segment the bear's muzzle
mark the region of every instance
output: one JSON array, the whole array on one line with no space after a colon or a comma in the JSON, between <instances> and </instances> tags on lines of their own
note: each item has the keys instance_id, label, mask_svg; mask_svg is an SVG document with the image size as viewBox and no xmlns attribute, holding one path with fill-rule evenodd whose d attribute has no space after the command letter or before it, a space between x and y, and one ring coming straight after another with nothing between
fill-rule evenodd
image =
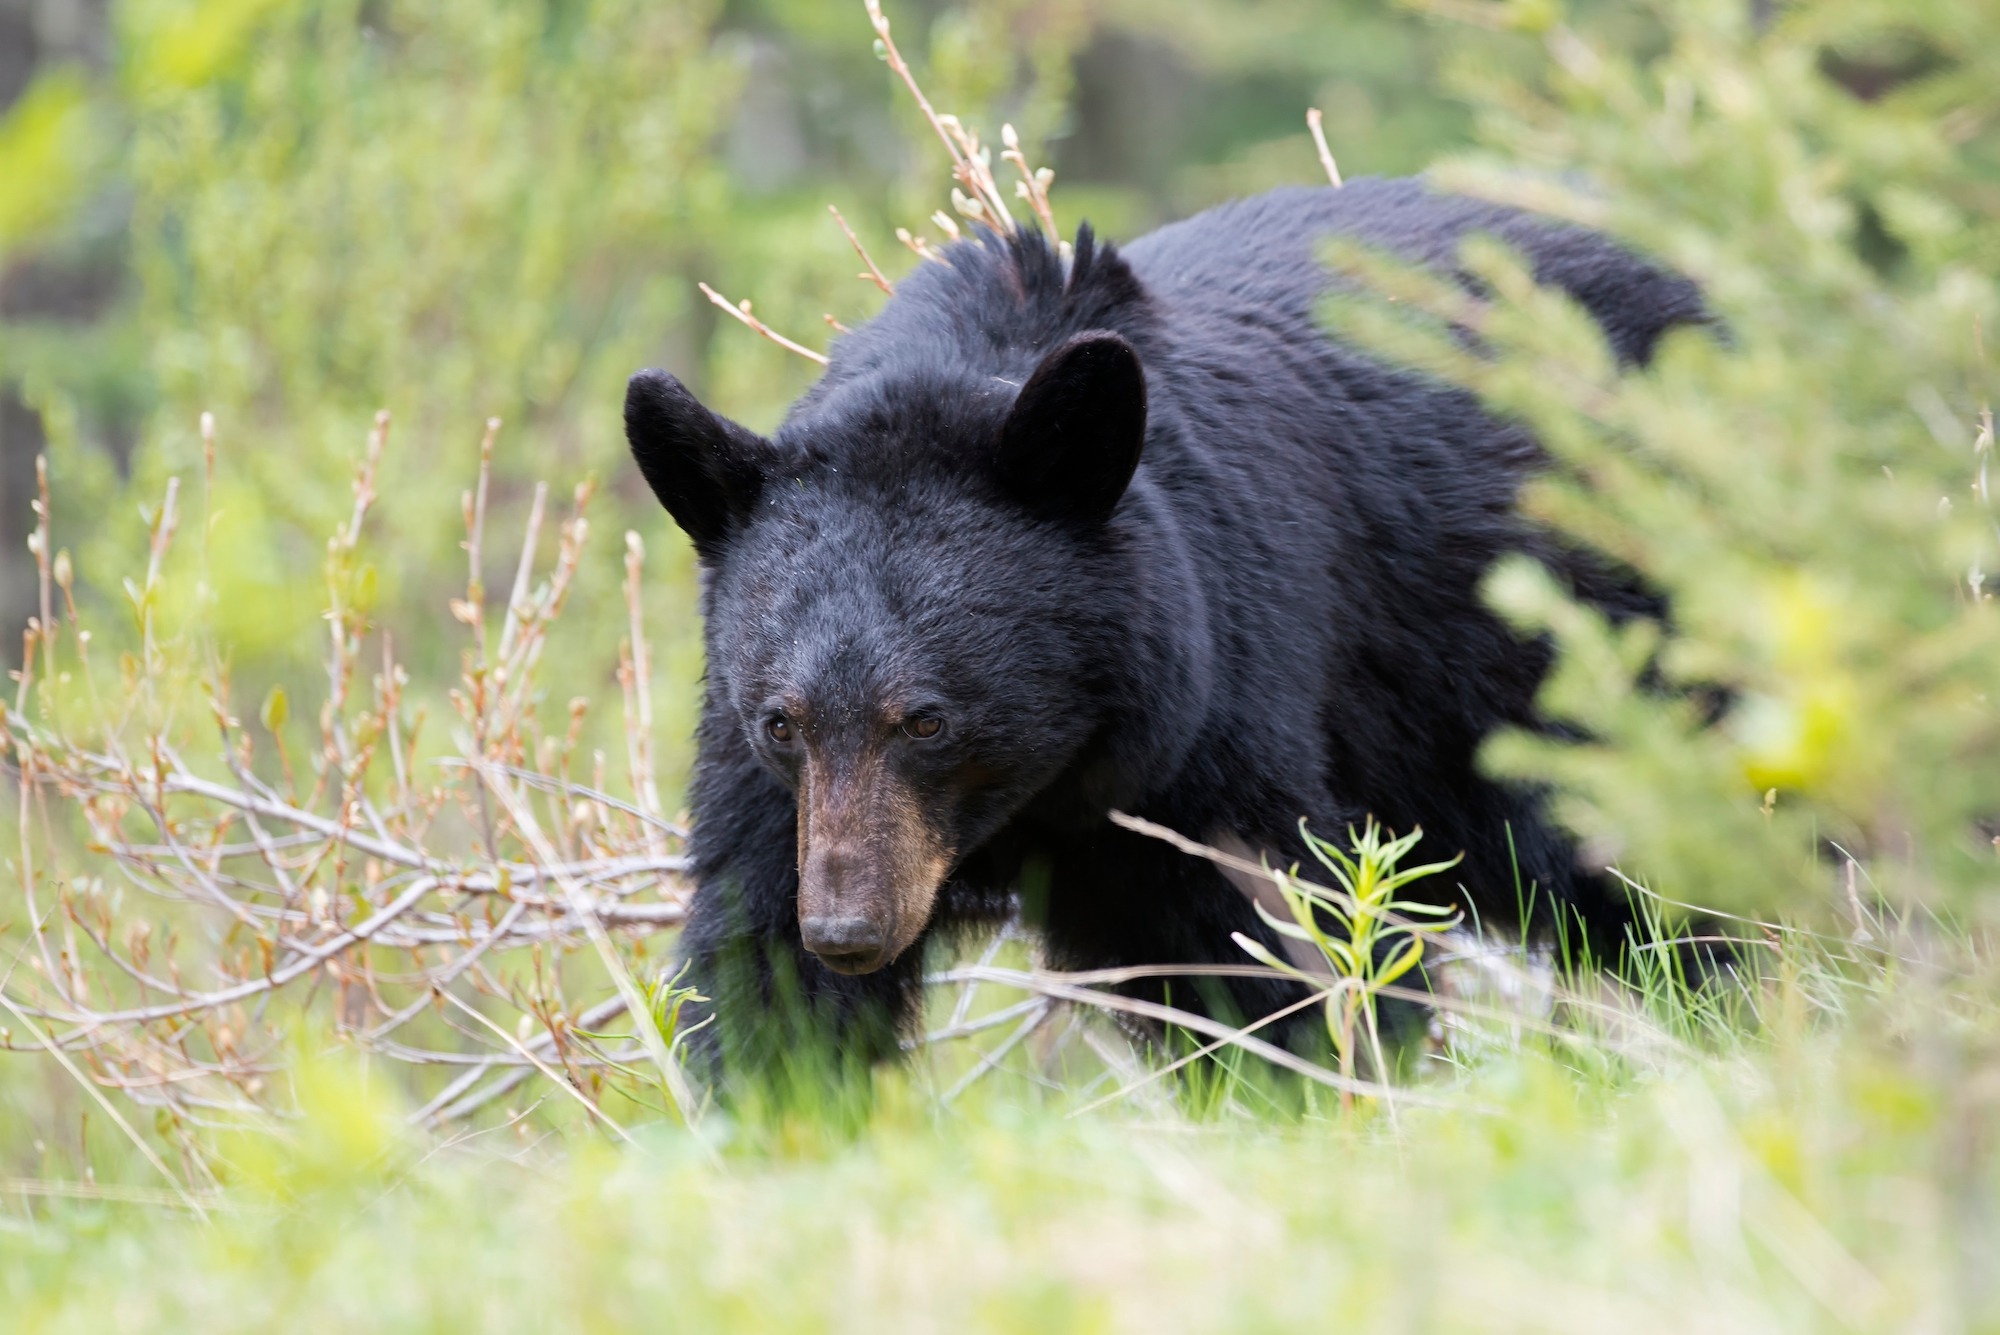
<instances>
[{"instance_id":1,"label":"bear's muzzle","mask_svg":"<svg viewBox=\"0 0 2000 1335\"><path fill-rule=\"evenodd\" d=\"M799 892L797 909L802 945L830 969L843 974L865 974L886 966L917 940L929 922L940 887L951 863L951 852L927 820L919 794L890 771L879 752L865 752L844 765L808 755L799 792Z\"/></svg>"}]
</instances>

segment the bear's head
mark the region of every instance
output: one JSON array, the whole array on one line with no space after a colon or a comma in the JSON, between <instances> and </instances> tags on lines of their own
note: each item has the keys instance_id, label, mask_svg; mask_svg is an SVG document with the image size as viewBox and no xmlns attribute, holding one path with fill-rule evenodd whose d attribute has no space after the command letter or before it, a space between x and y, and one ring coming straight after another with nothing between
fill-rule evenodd
<instances>
[{"instance_id":1,"label":"bear's head","mask_svg":"<svg viewBox=\"0 0 2000 1335\"><path fill-rule=\"evenodd\" d=\"M864 973L884 966L919 938L949 872L1073 763L1107 717L1106 665L1118 637L1120 540L1111 516L1135 472L1146 430L1146 381L1135 349L1116 333L1077 334L1039 359L1022 381L931 367L828 376L770 441L709 411L673 376L650 370L631 379L625 409L629 445L649 485L693 543L704 568L711 709L721 708L736 740L797 795L798 918L804 946L837 972Z\"/></svg>"}]
</instances>

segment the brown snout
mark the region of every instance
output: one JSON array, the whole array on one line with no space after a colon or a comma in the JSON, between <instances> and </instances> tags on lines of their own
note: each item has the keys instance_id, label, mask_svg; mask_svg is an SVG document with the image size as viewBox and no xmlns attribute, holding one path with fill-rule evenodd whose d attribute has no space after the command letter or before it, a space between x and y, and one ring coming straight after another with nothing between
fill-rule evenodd
<instances>
[{"instance_id":1,"label":"brown snout","mask_svg":"<svg viewBox=\"0 0 2000 1335\"><path fill-rule=\"evenodd\" d=\"M928 925L939 887L950 862L950 852L932 830L917 794L879 763L862 763L840 772L808 761L800 795L798 915L802 944L828 967L839 973L862 974L884 967L910 946Z\"/></svg>"}]
</instances>

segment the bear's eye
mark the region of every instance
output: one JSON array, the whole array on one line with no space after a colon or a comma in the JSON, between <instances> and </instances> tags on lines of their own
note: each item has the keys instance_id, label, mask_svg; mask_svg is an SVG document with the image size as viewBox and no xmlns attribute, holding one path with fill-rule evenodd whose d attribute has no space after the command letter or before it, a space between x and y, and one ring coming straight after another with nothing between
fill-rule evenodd
<instances>
[{"instance_id":1,"label":"bear's eye","mask_svg":"<svg viewBox=\"0 0 2000 1335\"><path fill-rule=\"evenodd\" d=\"M905 732L912 737L921 740L927 740L937 737L943 729L943 721L939 716L931 714L920 714L907 719L903 725Z\"/></svg>"},{"instance_id":2,"label":"bear's eye","mask_svg":"<svg viewBox=\"0 0 2000 1335\"><path fill-rule=\"evenodd\" d=\"M780 744L789 744L794 738L796 734L795 726L789 718L781 714L772 716L766 723L766 731L771 740Z\"/></svg>"}]
</instances>

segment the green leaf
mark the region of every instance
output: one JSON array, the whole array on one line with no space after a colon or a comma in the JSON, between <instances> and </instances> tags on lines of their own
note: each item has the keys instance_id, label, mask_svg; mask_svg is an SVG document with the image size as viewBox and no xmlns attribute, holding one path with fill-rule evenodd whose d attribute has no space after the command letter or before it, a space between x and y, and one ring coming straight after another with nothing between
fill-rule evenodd
<instances>
[{"instance_id":1,"label":"green leaf","mask_svg":"<svg viewBox=\"0 0 2000 1335\"><path fill-rule=\"evenodd\" d=\"M273 686L265 698L260 713L261 720L267 731L276 734L283 728L288 719L288 698L282 686Z\"/></svg>"}]
</instances>

